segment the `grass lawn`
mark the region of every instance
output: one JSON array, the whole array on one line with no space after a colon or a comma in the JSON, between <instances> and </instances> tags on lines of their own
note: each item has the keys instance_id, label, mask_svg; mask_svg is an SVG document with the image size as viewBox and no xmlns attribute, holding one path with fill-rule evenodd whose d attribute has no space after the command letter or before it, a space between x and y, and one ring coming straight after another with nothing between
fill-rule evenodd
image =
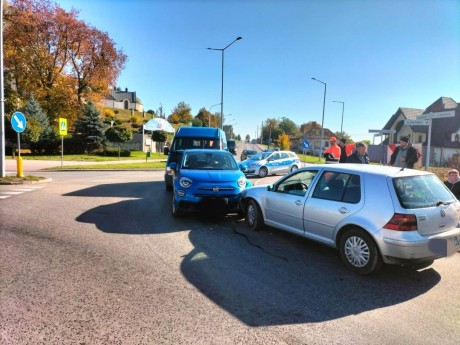
<instances>
[{"instance_id":1,"label":"grass lawn","mask_svg":"<svg viewBox=\"0 0 460 345\"><path fill-rule=\"evenodd\" d=\"M82 155L68 155L64 154L64 161L85 161L96 162L113 161L117 161L118 157L109 156L89 155L84 154ZM25 154L21 154L22 160L52 160L61 161L61 155L39 155ZM145 160L146 156L146 153L141 151L131 151L131 155L128 157L120 157L120 160ZM166 160L167 156L161 153L152 152L149 159L162 159Z\"/></svg>"}]
</instances>

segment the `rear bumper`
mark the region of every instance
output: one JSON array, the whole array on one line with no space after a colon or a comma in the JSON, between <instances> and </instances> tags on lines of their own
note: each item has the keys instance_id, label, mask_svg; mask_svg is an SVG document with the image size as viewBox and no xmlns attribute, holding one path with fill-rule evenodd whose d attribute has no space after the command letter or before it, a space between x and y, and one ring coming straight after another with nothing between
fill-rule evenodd
<instances>
[{"instance_id":1,"label":"rear bumper","mask_svg":"<svg viewBox=\"0 0 460 345\"><path fill-rule=\"evenodd\" d=\"M383 237L383 242L380 246L381 252L385 262L390 263L400 262L405 262L409 260L415 262L421 262L449 256L460 250L460 228L456 228L436 235L428 236L420 236L416 231L400 234L399 238L395 238L393 230L385 230L388 235Z\"/></svg>"}]
</instances>

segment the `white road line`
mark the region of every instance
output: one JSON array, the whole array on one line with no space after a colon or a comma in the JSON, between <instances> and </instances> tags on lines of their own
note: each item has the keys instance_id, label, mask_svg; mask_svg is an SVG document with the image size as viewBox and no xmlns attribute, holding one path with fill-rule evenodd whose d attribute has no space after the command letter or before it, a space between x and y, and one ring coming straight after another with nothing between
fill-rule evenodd
<instances>
[{"instance_id":1,"label":"white road line","mask_svg":"<svg viewBox=\"0 0 460 345\"><path fill-rule=\"evenodd\" d=\"M15 195L25 193L22 191L1 191L0 194L6 194Z\"/></svg>"},{"instance_id":2,"label":"white road line","mask_svg":"<svg viewBox=\"0 0 460 345\"><path fill-rule=\"evenodd\" d=\"M10 197L10 195L6 196L1 196L0 194L0 199L5 199L9 197Z\"/></svg>"}]
</instances>

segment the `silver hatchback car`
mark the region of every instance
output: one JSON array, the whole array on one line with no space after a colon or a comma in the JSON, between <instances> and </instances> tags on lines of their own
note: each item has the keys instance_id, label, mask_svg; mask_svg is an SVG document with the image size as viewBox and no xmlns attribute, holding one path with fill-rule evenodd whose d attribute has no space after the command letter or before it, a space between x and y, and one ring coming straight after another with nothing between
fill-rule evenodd
<instances>
[{"instance_id":1,"label":"silver hatchback car","mask_svg":"<svg viewBox=\"0 0 460 345\"><path fill-rule=\"evenodd\" d=\"M261 228L264 224L300 235L338 249L342 260L350 269L361 274L369 274L379 269L383 263L392 264L412 265L419 267L429 266L435 259L455 253L460 247L460 203L450 191L434 174L422 171L384 166L352 164L314 165L300 169L285 176L272 185L254 187L243 191L240 206L246 217L246 221L249 227L254 230Z\"/></svg>"}]
</instances>

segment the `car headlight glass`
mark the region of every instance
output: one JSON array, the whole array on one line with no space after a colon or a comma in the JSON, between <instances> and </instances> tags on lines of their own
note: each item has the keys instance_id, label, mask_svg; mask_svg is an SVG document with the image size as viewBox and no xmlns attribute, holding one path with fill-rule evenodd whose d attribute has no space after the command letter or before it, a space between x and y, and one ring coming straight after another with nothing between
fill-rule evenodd
<instances>
[{"instance_id":1,"label":"car headlight glass","mask_svg":"<svg viewBox=\"0 0 460 345\"><path fill-rule=\"evenodd\" d=\"M240 177L237 182L237 183L240 188L244 188L246 186L247 182L247 180L245 178L241 177Z\"/></svg>"},{"instance_id":2,"label":"car headlight glass","mask_svg":"<svg viewBox=\"0 0 460 345\"><path fill-rule=\"evenodd\" d=\"M182 177L179 182L180 186L184 188L187 188L191 186L193 182L191 179L184 177Z\"/></svg>"}]
</instances>

